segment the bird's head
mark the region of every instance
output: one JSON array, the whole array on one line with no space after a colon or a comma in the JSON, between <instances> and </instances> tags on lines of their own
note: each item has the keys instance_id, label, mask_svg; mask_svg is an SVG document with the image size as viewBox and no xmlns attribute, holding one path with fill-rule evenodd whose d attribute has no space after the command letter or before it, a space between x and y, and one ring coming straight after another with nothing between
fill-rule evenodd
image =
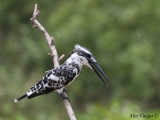
<instances>
[{"instance_id":1,"label":"bird's head","mask_svg":"<svg viewBox=\"0 0 160 120\"><path fill-rule=\"evenodd\" d=\"M86 48L79 45L75 45L75 49L73 51L75 54L76 52L79 57L82 64L86 65L92 69L99 77L107 86L109 83L109 79L108 81L107 77L101 68L98 64L93 54Z\"/></svg>"}]
</instances>

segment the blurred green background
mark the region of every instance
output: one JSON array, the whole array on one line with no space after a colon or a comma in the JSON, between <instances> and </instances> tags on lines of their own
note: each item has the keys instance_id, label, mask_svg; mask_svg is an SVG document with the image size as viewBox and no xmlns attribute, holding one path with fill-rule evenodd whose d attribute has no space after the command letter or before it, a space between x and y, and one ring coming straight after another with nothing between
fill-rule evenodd
<instances>
[{"instance_id":1,"label":"blurred green background","mask_svg":"<svg viewBox=\"0 0 160 120\"><path fill-rule=\"evenodd\" d=\"M75 82L67 87L68 95L71 99L71 103L78 120L135 120L138 118L129 118L131 114L136 114L153 115L156 113L160 114L160 39L160 1L156 0L76 0L41 0L37 1L31 0L7 0L3 1L1 0L0 9L0 120L69 120L67 113L59 95L55 92L47 95L37 97L30 100L26 99L14 104L13 99L25 93L30 87L44 76L46 71L53 68L53 64L51 58L47 55L50 51L41 32L37 29L33 29L29 19L32 15L35 3L37 3L40 11L41 11L38 19L43 26L44 26L51 36L54 36L56 46L59 56L64 53L66 55L65 60L76 44L79 44L86 47L92 51L100 65L107 75L111 83L108 87L105 87L98 77L88 68L84 66L80 75ZM160 119L160 116L157 118L151 118L148 120L156 120ZM145 120L144 118L140 118L140 120Z\"/></svg>"}]
</instances>

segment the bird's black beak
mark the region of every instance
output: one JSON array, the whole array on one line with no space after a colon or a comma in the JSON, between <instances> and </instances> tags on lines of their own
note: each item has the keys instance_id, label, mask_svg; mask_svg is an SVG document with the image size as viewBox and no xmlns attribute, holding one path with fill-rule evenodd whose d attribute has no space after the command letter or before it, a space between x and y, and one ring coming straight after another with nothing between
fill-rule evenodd
<instances>
[{"instance_id":1,"label":"bird's black beak","mask_svg":"<svg viewBox=\"0 0 160 120\"><path fill-rule=\"evenodd\" d=\"M108 86L110 83L107 77L99 65L97 63L89 59L88 59L88 62L94 71L98 76ZM101 77L101 75L99 73L100 72L102 74L103 77ZM97 67L98 71L96 70ZM98 72L98 71L100 71Z\"/></svg>"}]
</instances>

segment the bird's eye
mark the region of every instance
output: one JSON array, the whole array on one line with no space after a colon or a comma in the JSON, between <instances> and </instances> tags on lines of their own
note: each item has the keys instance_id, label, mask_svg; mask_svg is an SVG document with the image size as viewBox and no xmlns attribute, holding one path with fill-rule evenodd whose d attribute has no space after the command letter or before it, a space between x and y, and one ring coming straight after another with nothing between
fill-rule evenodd
<instances>
[{"instance_id":1,"label":"bird's eye","mask_svg":"<svg viewBox=\"0 0 160 120\"><path fill-rule=\"evenodd\" d=\"M91 55L89 54L86 55L88 56L86 57L91 58Z\"/></svg>"}]
</instances>

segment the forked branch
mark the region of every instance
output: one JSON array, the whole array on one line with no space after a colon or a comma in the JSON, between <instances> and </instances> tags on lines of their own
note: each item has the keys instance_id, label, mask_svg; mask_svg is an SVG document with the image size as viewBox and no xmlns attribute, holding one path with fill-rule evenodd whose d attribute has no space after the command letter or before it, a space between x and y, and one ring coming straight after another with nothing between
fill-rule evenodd
<instances>
[{"instance_id":1,"label":"forked branch","mask_svg":"<svg viewBox=\"0 0 160 120\"><path fill-rule=\"evenodd\" d=\"M37 4L35 4L34 13L33 11L33 16L34 17L30 18L31 23L32 23L34 28L39 28L40 30L43 34L46 39L46 41L49 47L50 47L51 53L48 54L51 56L52 56L52 60L53 60L54 67L58 67L59 65L59 61L61 61L64 57L64 55L62 55L59 59L58 56L57 51L55 47L54 40L54 39L55 38L51 37L50 36L46 30L44 28L39 22L37 19L40 12L37 8ZM67 110L68 114L70 118L70 120L76 120L76 118L70 103L67 99L64 99L63 102ZM67 94L64 92L63 92L66 97L67 97Z\"/></svg>"}]
</instances>

